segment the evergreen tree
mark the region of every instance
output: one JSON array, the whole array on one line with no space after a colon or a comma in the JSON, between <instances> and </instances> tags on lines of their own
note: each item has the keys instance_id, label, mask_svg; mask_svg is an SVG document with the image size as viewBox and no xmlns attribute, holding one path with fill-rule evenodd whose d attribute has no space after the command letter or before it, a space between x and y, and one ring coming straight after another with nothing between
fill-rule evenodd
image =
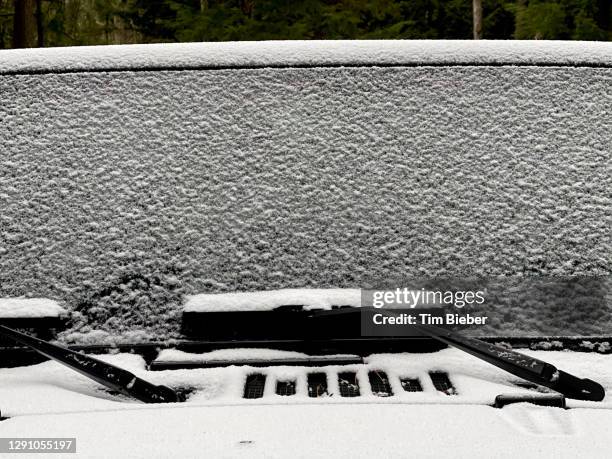
<instances>
[{"instance_id":1,"label":"evergreen tree","mask_svg":"<svg viewBox=\"0 0 612 459\"><path fill-rule=\"evenodd\" d=\"M38 34L38 45L55 46L132 43L205 41L296 39L469 39L473 37L472 0L168 0L0 0L0 48L12 47L13 38L27 36L31 46ZM547 39L612 40L612 0L481 0L483 9L483 39ZM22 24L23 4L28 9L26 29ZM37 24L32 5L37 5L41 14Z\"/></svg>"}]
</instances>

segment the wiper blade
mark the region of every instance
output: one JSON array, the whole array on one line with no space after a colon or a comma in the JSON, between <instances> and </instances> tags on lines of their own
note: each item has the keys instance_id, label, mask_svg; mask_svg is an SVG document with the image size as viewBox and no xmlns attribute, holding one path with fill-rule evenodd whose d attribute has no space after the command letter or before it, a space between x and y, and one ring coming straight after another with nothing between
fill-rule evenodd
<instances>
[{"instance_id":1,"label":"wiper blade","mask_svg":"<svg viewBox=\"0 0 612 459\"><path fill-rule=\"evenodd\" d=\"M558 369L553 365L538 359L489 343L473 338L464 336L456 332L429 325L415 325L420 331L447 344L464 351L496 366L514 375L539 385L547 387L573 399L593 401L602 401L605 396L605 390L600 384L590 379L580 378Z\"/></svg>"},{"instance_id":2,"label":"wiper blade","mask_svg":"<svg viewBox=\"0 0 612 459\"><path fill-rule=\"evenodd\" d=\"M553 365L538 359L474 338L464 336L457 332L430 325L412 325L423 334L475 356L497 367L523 379L554 390L569 398L592 401L602 401L605 396L605 390L600 384L590 379L580 378L558 369ZM374 308L350 308L327 311L313 311L310 318L323 319L328 316L358 313L365 309L370 309ZM379 313L391 316L398 316L399 314L389 310L375 309Z\"/></svg>"},{"instance_id":3,"label":"wiper blade","mask_svg":"<svg viewBox=\"0 0 612 459\"><path fill-rule=\"evenodd\" d=\"M146 403L168 403L181 401L179 395L169 387L150 383L138 377L126 370L94 358L48 342L4 326L0 325L0 334L10 338L49 358L65 365L110 389L124 394Z\"/></svg>"}]
</instances>

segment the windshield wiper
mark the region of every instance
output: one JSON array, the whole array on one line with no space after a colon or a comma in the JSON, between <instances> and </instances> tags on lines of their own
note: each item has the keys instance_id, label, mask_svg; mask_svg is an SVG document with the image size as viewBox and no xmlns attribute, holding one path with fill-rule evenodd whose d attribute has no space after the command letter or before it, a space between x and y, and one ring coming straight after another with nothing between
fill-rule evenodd
<instances>
[{"instance_id":1,"label":"windshield wiper","mask_svg":"<svg viewBox=\"0 0 612 459\"><path fill-rule=\"evenodd\" d=\"M473 338L464 336L457 332L430 325L412 325L421 333L468 353L512 374L533 383L550 388L572 399L595 401L602 401L605 396L605 390L600 384L590 379L580 378L558 369L553 365L538 359L489 343ZM321 319L331 315L352 314L371 308L347 308L328 311L313 311L310 317ZM390 310L376 309L377 313L392 316L400 315Z\"/></svg>"},{"instance_id":2,"label":"windshield wiper","mask_svg":"<svg viewBox=\"0 0 612 459\"><path fill-rule=\"evenodd\" d=\"M420 331L447 344L466 352L492 364L514 375L536 384L550 388L572 399L595 401L601 401L605 396L605 390L600 384L592 380L578 377L558 369L554 365L518 352L476 339L464 336L456 332L429 325L415 325Z\"/></svg>"},{"instance_id":3,"label":"windshield wiper","mask_svg":"<svg viewBox=\"0 0 612 459\"><path fill-rule=\"evenodd\" d=\"M65 365L110 389L124 394L146 403L168 403L182 401L178 394L170 388L162 385L155 385L146 381L123 369L102 361L31 336L4 326L0 325L0 334L10 338L49 358Z\"/></svg>"}]
</instances>

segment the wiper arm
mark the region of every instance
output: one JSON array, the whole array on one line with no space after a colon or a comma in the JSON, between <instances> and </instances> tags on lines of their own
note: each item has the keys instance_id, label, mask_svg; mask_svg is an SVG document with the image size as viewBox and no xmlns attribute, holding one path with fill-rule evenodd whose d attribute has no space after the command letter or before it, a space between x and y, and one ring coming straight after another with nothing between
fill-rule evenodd
<instances>
[{"instance_id":1,"label":"wiper arm","mask_svg":"<svg viewBox=\"0 0 612 459\"><path fill-rule=\"evenodd\" d=\"M146 403L168 403L181 401L179 395L169 387L161 385L155 385L146 381L123 369L91 357L31 336L4 326L0 325L0 334L10 338L49 358L65 365L110 389L124 394Z\"/></svg>"},{"instance_id":2,"label":"wiper arm","mask_svg":"<svg viewBox=\"0 0 612 459\"><path fill-rule=\"evenodd\" d=\"M569 398L593 401L601 401L605 396L605 390L600 384L589 379L582 379L558 369L553 365L523 354L473 338L464 336L457 332L430 325L412 325L423 334L466 352L514 375L539 385L553 389ZM310 317L314 318L323 319L327 316L358 313L365 308L345 308L328 311L313 311ZM387 309L375 309L379 313L391 316L398 316L399 314Z\"/></svg>"},{"instance_id":3,"label":"wiper arm","mask_svg":"<svg viewBox=\"0 0 612 459\"><path fill-rule=\"evenodd\" d=\"M605 390L600 384L590 379L580 378L558 369L553 365L538 359L489 343L474 338L466 337L456 332L429 325L415 325L421 332L447 344L473 355L498 367L514 375L539 385L547 387L573 399L595 401L602 401L605 396Z\"/></svg>"}]
</instances>

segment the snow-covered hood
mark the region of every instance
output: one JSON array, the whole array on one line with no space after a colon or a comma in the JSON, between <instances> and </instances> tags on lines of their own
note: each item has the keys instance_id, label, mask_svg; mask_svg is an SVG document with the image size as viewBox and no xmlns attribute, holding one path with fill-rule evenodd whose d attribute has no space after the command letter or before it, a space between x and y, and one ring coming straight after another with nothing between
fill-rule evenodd
<instances>
[{"instance_id":1,"label":"snow-covered hood","mask_svg":"<svg viewBox=\"0 0 612 459\"><path fill-rule=\"evenodd\" d=\"M180 457L222 456L267 457L392 457L604 457L612 444L612 436L608 428L612 421L612 403L609 396L602 402L568 401L568 410L520 404L497 409L490 406L496 394L527 392L513 384L517 380L506 373L457 350L449 349L431 354L374 355L368 358L366 365L354 369L363 376L370 369L384 369L392 382L397 376L418 376L423 382L423 392L405 392L393 382L394 395L383 399L365 390L359 398L341 398L337 394L323 398L311 399L304 392L306 368L276 367L262 370L245 367L200 370L146 371L141 357L125 354L103 357L155 383L191 386L197 388L185 403L156 406L135 403L104 392L94 383L52 361L29 367L0 370L0 398L4 415L11 418L0 423L0 435L4 437L30 435L45 437L77 437L77 451L85 457L167 457L173 454ZM612 392L612 355L543 351L527 351L532 355L579 374L591 376ZM266 372L269 382L263 397L256 400L242 399L242 383L246 375L256 370ZM457 395L447 395L437 391L426 381L427 373L434 370L446 370L457 390ZM276 395L272 388L274 381L290 377L298 378L297 393L291 397ZM339 369L331 366L321 369L331 375Z\"/></svg>"}]
</instances>

